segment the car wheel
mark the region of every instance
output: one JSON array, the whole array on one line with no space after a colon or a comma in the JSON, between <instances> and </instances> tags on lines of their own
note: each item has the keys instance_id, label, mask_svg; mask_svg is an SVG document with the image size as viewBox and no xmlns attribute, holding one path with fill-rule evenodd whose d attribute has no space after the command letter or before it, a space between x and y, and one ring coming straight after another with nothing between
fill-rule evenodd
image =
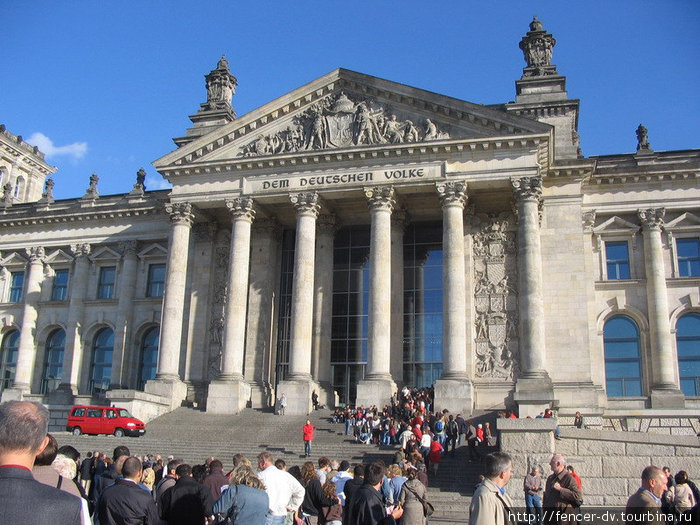
<instances>
[{"instance_id":1,"label":"car wheel","mask_svg":"<svg viewBox=\"0 0 700 525\"><path fill-rule=\"evenodd\" d=\"M114 432L114 436L120 438L124 436L124 432L121 428L117 428Z\"/></svg>"},{"instance_id":2,"label":"car wheel","mask_svg":"<svg viewBox=\"0 0 700 525\"><path fill-rule=\"evenodd\" d=\"M75 436L78 436L82 434L82 430L78 427L74 427L72 430L72 434Z\"/></svg>"}]
</instances>

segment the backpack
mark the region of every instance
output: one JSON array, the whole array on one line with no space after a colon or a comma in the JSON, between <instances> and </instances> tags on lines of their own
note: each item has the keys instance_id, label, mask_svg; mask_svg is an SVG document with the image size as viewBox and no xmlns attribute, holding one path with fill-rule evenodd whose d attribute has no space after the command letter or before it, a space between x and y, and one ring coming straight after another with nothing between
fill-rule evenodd
<instances>
[{"instance_id":1,"label":"backpack","mask_svg":"<svg viewBox=\"0 0 700 525\"><path fill-rule=\"evenodd\" d=\"M441 419L437 421L435 425L435 428L437 432L442 432L444 428L444 423Z\"/></svg>"}]
</instances>

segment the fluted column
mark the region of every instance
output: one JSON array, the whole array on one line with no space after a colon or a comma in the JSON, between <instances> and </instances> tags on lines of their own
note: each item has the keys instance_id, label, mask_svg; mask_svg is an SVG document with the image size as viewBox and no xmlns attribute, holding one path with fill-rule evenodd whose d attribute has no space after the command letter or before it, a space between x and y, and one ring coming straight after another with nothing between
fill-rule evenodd
<instances>
[{"instance_id":1,"label":"fluted column","mask_svg":"<svg viewBox=\"0 0 700 525\"><path fill-rule=\"evenodd\" d=\"M676 378L677 362L673 352L669 316L669 310L661 233L664 222L665 208L652 208L638 210L638 216L641 222L644 245L645 265L647 284L647 299L650 330L650 344L652 368L652 404L654 408L683 406L684 402L677 397L680 392ZM668 404L667 400L659 400L658 397L669 397L673 398L672 404Z\"/></svg>"},{"instance_id":2,"label":"fluted column","mask_svg":"<svg viewBox=\"0 0 700 525\"><path fill-rule=\"evenodd\" d=\"M170 215L171 225L165 287L163 305L161 329L159 343L160 345L156 379L172 381L179 381L179 366L184 314L186 276L187 272L190 236L193 219L192 207L189 202L166 204L166 211Z\"/></svg>"},{"instance_id":3,"label":"fluted column","mask_svg":"<svg viewBox=\"0 0 700 525\"><path fill-rule=\"evenodd\" d=\"M517 208L518 226L517 242L519 267L519 318L521 372L516 385L515 399L519 406L520 417L535 416L553 402L553 389L546 367L545 324L544 311L539 207L542 200L542 177L523 177L510 180L512 185Z\"/></svg>"},{"instance_id":4,"label":"fluted column","mask_svg":"<svg viewBox=\"0 0 700 525\"><path fill-rule=\"evenodd\" d=\"M64 357L64 364L62 370L62 384L58 387L64 391L69 391L74 395L78 394L80 385L80 373L82 366L84 347L83 334L84 314L85 310L84 303L86 297L87 285L89 277L91 245L84 243L72 245L71 250L74 256L74 271L71 279L69 304ZM83 381L83 386L87 382Z\"/></svg>"},{"instance_id":5,"label":"fluted column","mask_svg":"<svg viewBox=\"0 0 700 525\"><path fill-rule=\"evenodd\" d=\"M443 213L443 372L442 379L467 379L466 331L466 297L463 211L467 200L466 183L458 181L437 184L437 190L441 201Z\"/></svg>"},{"instance_id":6,"label":"fluted column","mask_svg":"<svg viewBox=\"0 0 700 525\"><path fill-rule=\"evenodd\" d=\"M138 262L137 253L138 241L124 241L120 246L122 253L122 260L121 269L118 281L118 296L117 317L111 379L111 388L119 388L127 385L129 372L133 376L137 376L141 365L140 360L140 342L135 341L130 345L131 326L133 315L133 300L135 296ZM131 361L137 370L125 370L125 363ZM128 357L130 353L135 354L132 360Z\"/></svg>"},{"instance_id":7,"label":"fluted column","mask_svg":"<svg viewBox=\"0 0 700 525\"><path fill-rule=\"evenodd\" d=\"M289 366L289 380L311 380L311 358L313 315L314 281L316 222L320 208L318 194L314 193L297 193L289 195L297 214L297 222L295 246L295 254L293 278Z\"/></svg>"},{"instance_id":8,"label":"fluted column","mask_svg":"<svg viewBox=\"0 0 700 525\"><path fill-rule=\"evenodd\" d=\"M31 389L32 373L35 367L36 353L36 343L34 339L34 334L38 315L37 306L40 296L45 252L43 247L33 247L25 250L29 260L24 296L24 303L18 350L17 367L14 380L13 387L25 393L29 393Z\"/></svg>"}]
</instances>

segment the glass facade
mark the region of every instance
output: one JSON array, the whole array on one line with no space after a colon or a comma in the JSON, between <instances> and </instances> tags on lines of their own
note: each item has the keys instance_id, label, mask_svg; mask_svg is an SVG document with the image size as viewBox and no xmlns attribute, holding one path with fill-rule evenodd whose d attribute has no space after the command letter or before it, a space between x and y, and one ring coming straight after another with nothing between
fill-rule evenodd
<instances>
[{"instance_id":1,"label":"glass facade","mask_svg":"<svg viewBox=\"0 0 700 525\"><path fill-rule=\"evenodd\" d=\"M19 339L20 333L18 330L13 330L5 334L2 341L0 359L0 390L11 387L14 381L17 363Z\"/></svg>"},{"instance_id":2,"label":"glass facade","mask_svg":"<svg viewBox=\"0 0 700 525\"><path fill-rule=\"evenodd\" d=\"M289 361L292 293L293 285L293 275L295 244L295 231L291 230L284 230L282 240L281 263L281 277L279 303L279 311L277 337L276 382L282 381L287 377Z\"/></svg>"},{"instance_id":3,"label":"glass facade","mask_svg":"<svg viewBox=\"0 0 700 525\"><path fill-rule=\"evenodd\" d=\"M604 328L604 341L606 384L607 397L633 397L642 395L640 348L639 332L636 324L627 316L615 316L606 322Z\"/></svg>"},{"instance_id":4,"label":"glass facade","mask_svg":"<svg viewBox=\"0 0 700 525\"><path fill-rule=\"evenodd\" d=\"M100 396L104 396L110 385L113 352L114 348L114 332L109 328L104 328L97 333L94 339L92 355L89 388L91 395Z\"/></svg>"},{"instance_id":5,"label":"glass facade","mask_svg":"<svg viewBox=\"0 0 700 525\"><path fill-rule=\"evenodd\" d=\"M676 337L681 391L687 396L700 396L700 314L696 313L689 313L681 317L678 321L676 327Z\"/></svg>"},{"instance_id":6,"label":"glass facade","mask_svg":"<svg viewBox=\"0 0 700 525\"><path fill-rule=\"evenodd\" d=\"M44 394L56 390L60 384L61 380L62 368L65 346L65 331L61 328L51 333L46 343L44 365L41 384L41 393Z\"/></svg>"},{"instance_id":7,"label":"glass facade","mask_svg":"<svg viewBox=\"0 0 700 525\"><path fill-rule=\"evenodd\" d=\"M141 349L141 363L139 371L139 388L143 389L147 381L155 378L157 369L157 365L159 341L159 326L154 326L147 331L142 338Z\"/></svg>"}]
</instances>

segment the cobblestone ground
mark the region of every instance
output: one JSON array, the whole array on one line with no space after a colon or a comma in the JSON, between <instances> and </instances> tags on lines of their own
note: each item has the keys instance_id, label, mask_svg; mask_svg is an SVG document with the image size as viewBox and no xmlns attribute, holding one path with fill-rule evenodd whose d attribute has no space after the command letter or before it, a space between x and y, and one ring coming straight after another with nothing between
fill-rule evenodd
<instances>
[{"instance_id":1,"label":"cobblestone ground","mask_svg":"<svg viewBox=\"0 0 700 525\"><path fill-rule=\"evenodd\" d=\"M111 453L115 446L125 443L133 454L142 455L149 453L176 456L194 464L201 463L210 455L221 459L226 470L232 467L232 455L242 453L252 459L261 451L269 451L277 458L283 458L288 465L301 465L305 460L301 429L306 420L306 416L277 416L268 411L248 409L237 415L213 415L190 408L181 408L147 423L147 434L139 438L116 438L112 436L73 436L66 432L54 433L60 445L72 444L84 455L90 450ZM466 523L470 498L479 473L479 462L467 462L467 447L459 447L454 455L445 456L438 473L430 479L429 498L437 509L430 523ZM330 422L328 410L318 410L310 416L316 429L310 460L315 463L321 455L340 460L345 459L353 463L368 462L379 458L390 465L396 447L357 444L353 438L344 434L344 424Z\"/></svg>"}]
</instances>

